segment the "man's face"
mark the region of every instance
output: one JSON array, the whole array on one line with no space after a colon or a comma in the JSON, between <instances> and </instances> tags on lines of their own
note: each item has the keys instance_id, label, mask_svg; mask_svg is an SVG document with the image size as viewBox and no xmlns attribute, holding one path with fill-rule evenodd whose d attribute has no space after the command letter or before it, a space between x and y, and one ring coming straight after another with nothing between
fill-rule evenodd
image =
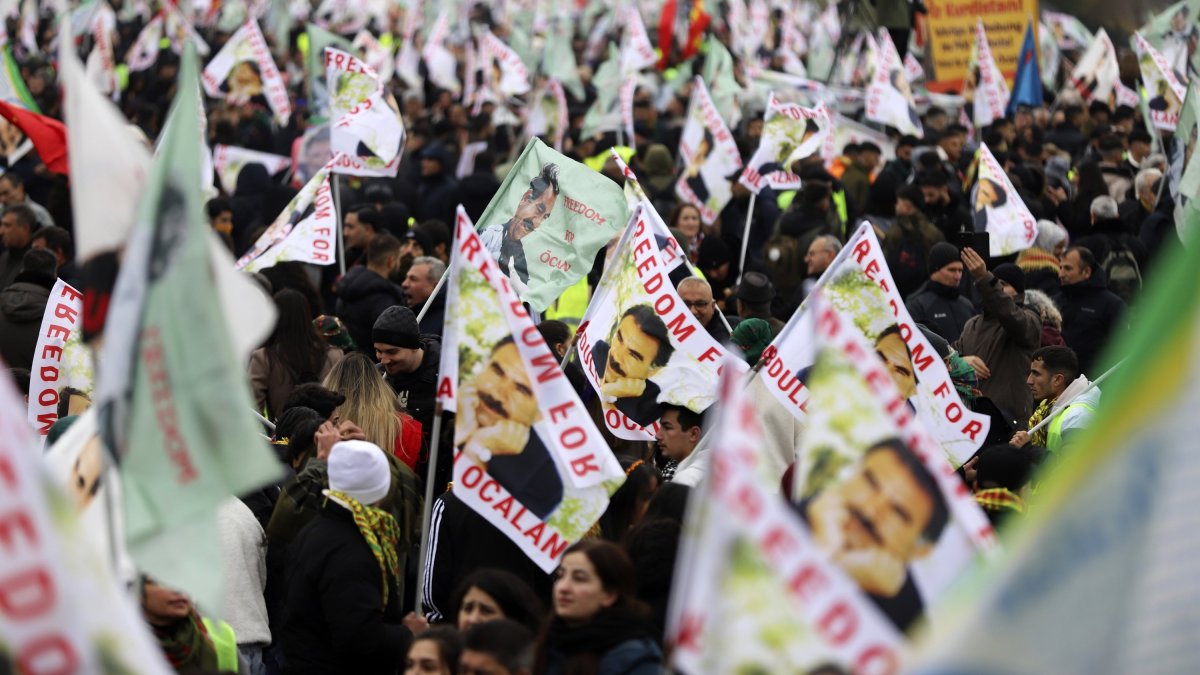
<instances>
[{"instance_id":1,"label":"man's face","mask_svg":"<svg viewBox=\"0 0 1200 675\"><path fill-rule=\"evenodd\" d=\"M383 343L376 342L374 345L377 358L389 375L406 374L414 372L418 369L423 358L423 350L399 347Z\"/></svg>"},{"instance_id":2,"label":"man's face","mask_svg":"<svg viewBox=\"0 0 1200 675\"><path fill-rule=\"evenodd\" d=\"M811 277L818 276L825 271L834 259L835 255L825 242L818 238L812 242L804 258L806 265L806 274Z\"/></svg>"},{"instance_id":3,"label":"man's face","mask_svg":"<svg viewBox=\"0 0 1200 675\"><path fill-rule=\"evenodd\" d=\"M60 250L54 250L50 249L48 243L44 237L35 239L30 243L31 248L36 249L50 250L55 255L57 267L61 267L67 262L64 256Z\"/></svg>"},{"instance_id":4,"label":"man's face","mask_svg":"<svg viewBox=\"0 0 1200 675\"><path fill-rule=\"evenodd\" d=\"M16 215L11 213L7 213L0 217L0 238L3 242L5 247L17 249L22 248L28 245L30 241L31 232L29 227L20 223ZM0 185L4 185L4 181L0 181Z\"/></svg>"},{"instance_id":5,"label":"man's face","mask_svg":"<svg viewBox=\"0 0 1200 675\"><path fill-rule=\"evenodd\" d=\"M405 258L406 257L410 259L423 256L427 254L424 250L422 246L418 243L416 239L405 239L400 250L401 258Z\"/></svg>"},{"instance_id":6,"label":"man's face","mask_svg":"<svg viewBox=\"0 0 1200 675\"><path fill-rule=\"evenodd\" d=\"M373 228L363 225L359 220L357 214L353 213L348 213L344 219L343 234L347 248L365 248L370 241L373 235Z\"/></svg>"},{"instance_id":7,"label":"man's face","mask_svg":"<svg viewBox=\"0 0 1200 675\"><path fill-rule=\"evenodd\" d=\"M715 267L704 270L706 276L713 281L723 281L729 276L730 263L726 262Z\"/></svg>"},{"instance_id":8,"label":"man's face","mask_svg":"<svg viewBox=\"0 0 1200 675\"><path fill-rule=\"evenodd\" d=\"M944 186L920 186L926 205L943 204L949 202L949 197L948 188Z\"/></svg>"},{"instance_id":9,"label":"man's face","mask_svg":"<svg viewBox=\"0 0 1200 675\"><path fill-rule=\"evenodd\" d=\"M211 221L211 225L217 232L225 234L230 234L233 228L232 215L232 211L222 211Z\"/></svg>"},{"instance_id":10,"label":"man's face","mask_svg":"<svg viewBox=\"0 0 1200 675\"><path fill-rule=\"evenodd\" d=\"M962 263L956 261L939 269L930 275L931 280L949 287L958 287L961 281L964 267Z\"/></svg>"},{"instance_id":11,"label":"man's face","mask_svg":"<svg viewBox=\"0 0 1200 675\"><path fill-rule=\"evenodd\" d=\"M957 163L961 158L964 140L962 136L958 134L955 134L944 137L939 144L946 153L949 160L953 163Z\"/></svg>"},{"instance_id":12,"label":"man's face","mask_svg":"<svg viewBox=\"0 0 1200 675\"><path fill-rule=\"evenodd\" d=\"M9 206L23 202L24 198L24 191L23 187L15 187L8 179L0 178L0 205Z\"/></svg>"},{"instance_id":13,"label":"man's face","mask_svg":"<svg viewBox=\"0 0 1200 675\"><path fill-rule=\"evenodd\" d=\"M989 180L981 180L978 184L976 200L977 205L989 206L995 203L997 195L994 185Z\"/></svg>"},{"instance_id":14,"label":"man's face","mask_svg":"<svg viewBox=\"0 0 1200 675\"><path fill-rule=\"evenodd\" d=\"M1063 376L1050 373L1041 359L1034 359L1031 364L1027 382L1035 402L1039 403L1044 400L1056 398L1064 390Z\"/></svg>"},{"instance_id":15,"label":"man's face","mask_svg":"<svg viewBox=\"0 0 1200 675\"><path fill-rule=\"evenodd\" d=\"M835 553L878 550L906 562L918 556L923 543L922 534L933 513L934 501L894 450L882 449L866 455L851 478L824 491L809 505L809 522L814 523L835 513L841 527L839 532L826 532L824 541L818 540L819 546L836 548ZM840 534L842 541L831 540Z\"/></svg>"},{"instance_id":16,"label":"man's face","mask_svg":"<svg viewBox=\"0 0 1200 675\"><path fill-rule=\"evenodd\" d=\"M518 241L538 228L552 214L557 194L552 188L546 188L538 197L534 197L531 188L523 195L514 214L512 223L507 236L514 241Z\"/></svg>"},{"instance_id":17,"label":"man's face","mask_svg":"<svg viewBox=\"0 0 1200 675\"><path fill-rule=\"evenodd\" d=\"M461 655L458 670L459 675L519 675L508 670L490 653L465 649Z\"/></svg>"},{"instance_id":18,"label":"man's face","mask_svg":"<svg viewBox=\"0 0 1200 675\"><path fill-rule=\"evenodd\" d=\"M694 283L683 285L679 290L679 295L695 317L701 324L706 326L713 317L715 309L711 288L703 284Z\"/></svg>"},{"instance_id":19,"label":"man's face","mask_svg":"<svg viewBox=\"0 0 1200 675\"><path fill-rule=\"evenodd\" d=\"M651 365L659 350L659 341L645 333L637 324L633 316L626 316L620 322L611 344L603 382L609 383L622 378L645 380L659 368Z\"/></svg>"},{"instance_id":20,"label":"man's face","mask_svg":"<svg viewBox=\"0 0 1200 675\"><path fill-rule=\"evenodd\" d=\"M1033 117L1032 112L1026 109L1018 109L1014 119L1014 127L1018 130L1024 129L1033 125Z\"/></svg>"},{"instance_id":21,"label":"man's face","mask_svg":"<svg viewBox=\"0 0 1200 675\"><path fill-rule=\"evenodd\" d=\"M859 161L870 170L872 170L878 166L880 158L880 154L872 151L864 151L859 156Z\"/></svg>"},{"instance_id":22,"label":"man's face","mask_svg":"<svg viewBox=\"0 0 1200 675\"><path fill-rule=\"evenodd\" d=\"M1091 274L1091 270L1083 265L1077 251L1072 250L1067 252L1063 257L1060 263L1060 281L1063 286L1080 283L1090 278Z\"/></svg>"},{"instance_id":23,"label":"man's face","mask_svg":"<svg viewBox=\"0 0 1200 675\"><path fill-rule=\"evenodd\" d=\"M409 269L402 285L410 306L418 307L424 304L431 294L435 283L430 281L430 269L428 264L414 264Z\"/></svg>"},{"instance_id":24,"label":"man's face","mask_svg":"<svg viewBox=\"0 0 1200 675\"><path fill-rule=\"evenodd\" d=\"M687 430L682 429L679 420L679 414L677 410L666 410L659 421L659 429L656 434L656 441L664 456L677 462L684 460L693 452L699 440L700 430L697 426Z\"/></svg>"},{"instance_id":25,"label":"man's face","mask_svg":"<svg viewBox=\"0 0 1200 675\"><path fill-rule=\"evenodd\" d=\"M1130 143L1129 151L1132 158L1139 163L1150 154L1151 146L1143 141L1138 140Z\"/></svg>"},{"instance_id":26,"label":"man's face","mask_svg":"<svg viewBox=\"0 0 1200 675\"><path fill-rule=\"evenodd\" d=\"M998 282L1000 289L1006 296L1016 299L1019 294L1017 288L1001 278Z\"/></svg>"},{"instance_id":27,"label":"man's face","mask_svg":"<svg viewBox=\"0 0 1200 675\"><path fill-rule=\"evenodd\" d=\"M912 362L905 343L899 334L891 333L876 342L876 354L882 359L902 397L908 399L916 394L916 378Z\"/></svg>"},{"instance_id":28,"label":"man's face","mask_svg":"<svg viewBox=\"0 0 1200 675\"><path fill-rule=\"evenodd\" d=\"M504 421L512 421L525 426L532 426L536 419L538 406L530 381L516 345L509 343L494 352L475 380L478 397L476 408L476 420L480 428L490 427Z\"/></svg>"},{"instance_id":29,"label":"man's face","mask_svg":"<svg viewBox=\"0 0 1200 675\"><path fill-rule=\"evenodd\" d=\"M903 216L910 217L916 215L917 211L917 207L910 200L903 198L898 198L895 204L895 208L897 216Z\"/></svg>"}]
</instances>

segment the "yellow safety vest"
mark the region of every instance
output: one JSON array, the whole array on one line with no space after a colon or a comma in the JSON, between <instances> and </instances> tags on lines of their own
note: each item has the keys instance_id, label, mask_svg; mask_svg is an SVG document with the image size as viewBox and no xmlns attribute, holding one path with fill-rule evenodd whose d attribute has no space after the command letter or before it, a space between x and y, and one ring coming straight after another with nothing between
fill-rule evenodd
<instances>
[{"instance_id":1,"label":"yellow safety vest","mask_svg":"<svg viewBox=\"0 0 1200 675\"><path fill-rule=\"evenodd\" d=\"M573 333L581 321L589 302L590 292L586 275L573 285L565 290L558 300L549 306L543 315L545 319L552 319L561 321L567 324Z\"/></svg>"},{"instance_id":2,"label":"yellow safety vest","mask_svg":"<svg viewBox=\"0 0 1200 675\"><path fill-rule=\"evenodd\" d=\"M1083 401L1079 401L1068 405L1064 410L1051 421L1047 434L1047 450L1053 453L1061 449L1062 445L1062 429L1067 412L1074 408L1082 408L1094 414L1096 411L1092 405Z\"/></svg>"},{"instance_id":3,"label":"yellow safety vest","mask_svg":"<svg viewBox=\"0 0 1200 675\"><path fill-rule=\"evenodd\" d=\"M213 644L217 654L218 662L218 671L239 673L239 654L235 633L230 625L222 621L213 621L207 618L201 618L210 639Z\"/></svg>"}]
</instances>

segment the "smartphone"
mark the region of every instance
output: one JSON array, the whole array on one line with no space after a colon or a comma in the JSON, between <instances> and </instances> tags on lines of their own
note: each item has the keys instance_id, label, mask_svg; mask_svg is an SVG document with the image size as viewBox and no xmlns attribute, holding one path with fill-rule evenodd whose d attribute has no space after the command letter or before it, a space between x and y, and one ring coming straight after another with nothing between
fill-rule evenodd
<instances>
[{"instance_id":1,"label":"smartphone","mask_svg":"<svg viewBox=\"0 0 1200 675\"><path fill-rule=\"evenodd\" d=\"M971 248L986 261L990 256L990 236L988 232L971 232L959 232L957 245L960 251L966 248Z\"/></svg>"}]
</instances>

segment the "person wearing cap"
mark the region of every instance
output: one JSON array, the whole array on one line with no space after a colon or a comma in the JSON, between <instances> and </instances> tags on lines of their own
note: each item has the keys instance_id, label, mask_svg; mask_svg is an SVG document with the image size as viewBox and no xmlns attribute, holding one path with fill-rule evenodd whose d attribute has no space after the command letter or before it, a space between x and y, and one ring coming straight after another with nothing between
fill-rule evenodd
<instances>
[{"instance_id":1,"label":"person wearing cap","mask_svg":"<svg viewBox=\"0 0 1200 675\"><path fill-rule=\"evenodd\" d=\"M396 393L401 407L405 409L421 424L423 429L431 429L434 415L435 391L441 352L440 338L436 335L422 335L414 313L409 307L395 305L384 310L374 324L372 331L372 344L379 363L377 367L385 376L386 380Z\"/></svg>"},{"instance_id":2,"label":"person wearing cap","mask_svg":"<svg viewBox=\"0 0 1200 675\"><path fill-rule=\"evenodd\" d=\"M752 318L740 321L731 336L731 341L742 350L745 359L749 365L753 366L758 363L762 353L772 341L771 327L765 320Z\"/></svg>"},{"instance_id":3,"label":"person wearing cap","mask_svg":"<svg viewBox=\"0 0 1200 675\"><path fill-rule=\"evenodd\" d=\"M960 285L964 269L958 250L954 245L940 241L929 251L929 279L913 294L906 299L906 306L913 320L930 328L948 342L959 339L966 322L977 313L972 303L961 295Z\"/></svg>"},{"instance_id":4,"label":"person wearing cap","mask_svg":"<svg viewBox=\"0 0 1200 675\"><path fill-rule=\"evenodd\" d=\"M983 259L973 249L964 248L961 255L962 262L974 280L981 298L983 313L972 318L966 323L960 337L953 346L976 371L980 380L980 389L1004 414L1006 420L1015 424L1028 418L1032 408L1032 396L1025 380L1033 352L1040 347L1042 324L1040 316L1024 304L1025 279L1023 271L1014 264L1004 263L989 272Z\"/></svg>"},{"instance_id":5,"label":"person wearing cap","mask_svg":"<svg viewBox=\"0 0 1200 675\"><path fill-rule=\"evenodd\" d=\"M769 323L772 339L780 333L786 324L771 314L771 303L775 296L774 286L766 275L760 272L751 271L744 274L735 294L737 301L737 315L742 320L758 318Z\"/></svg>"},{"instance_id":6,"label":"person wearing cap","mask_svg":"<svg viewBox=\"0 0 1200 675\"><path fill-rule=\"evenodd\" d=\"M396 237L386 233L375 236L368 245L366 253L366 265L352 267L333 285L337 298L335 313L344 323L354 344L368 356L375 358L370 331L379 315L390 306L403 302L404 291L390 279L400 264L401 243Z\"/></svg>"},{"instance_id":7,"label":"person wearing cap","mask_svg":"<svg viewBox=\"0 0 1200 675\"><path fill-rule=\"evenodd\" d=\"M961 196L951 193L948 174L939 168L922 171L914 180L921 190L924 202L919 208L931 222L943 235L947 241L954 241L960 232L970 231L974 228L967 206Z\"/></svg>"},{"instance_id":8,"label":"person wearing cap","mask_svg":"<svg viewBox=\"0 0 1200 675\"><path fill-rule=\"evenodd\" d=\"M401 532L394 517L377 506L389 492L391 475L387 458L379 447L360 439L335 443L328 455L329 488L323 492L326 499L317 518L305 527L292 545L287 572L288 595L281 627L281 642L285 663L283 672L290 675L332 672L394 674L412 642L412 633L402 623L399 558L396 551Z\"/></svg>"},{"instance_id":9,"label":"person wearing cap","mask_svg":"<svg viewBox=\"0 0 1200 675\"><path fill-rule=\"evenodd\" d=\"M453 222L458 198L458 182L451 174L454 165L449 150L441 142L433 142L423 148L417 153L420 164L420 178L417 189L418 193L413 215L420 222L431 220L440 220L444 222Z\"/></svg>"},{"instance_id":10,"label":"person wearing cap","mask_svg":"<svg viewBox=\"0 0 1200 675\"><path fill-rule=\"evenodd\" d=\"M521 240L539 228L552 214L561 190L559 183L559 167L551 162L542 167L542 171L531 179L529 187L521 197L513 214L506 222L493 224L485 228L480 236L483 245L497 262L502 273L511 278L515 275L523 283L528 283L529 273L524 249Z\"/></svg>"},{"instance_id":11,"label":"person wearing cap","mask_svg":"<svg viewBox=\"0 0 1200 675\"><path fill-rule=\"evenodd\" d=\"M881 244L897 290L902 297L908 297L927 279L929 252L935 244L944 240L944 236L925 216L920 210L923 203L922 191L914 185L907 185L899 191L896 198L896 220L883 236Z\"/></svg>"},{"instance_id":12,"label":"person wearing cap","mask_svg":"<svg viewBox=\"0 0 1200 675\"><path fill-rule=\"evenodd\" d=\"M711 286L712 292L719 305L725 303L735 279L732 263L733 258L727 245L718 237L705 237L700 245L697 261L697 266Z\"/></svg>"}]
</instances>

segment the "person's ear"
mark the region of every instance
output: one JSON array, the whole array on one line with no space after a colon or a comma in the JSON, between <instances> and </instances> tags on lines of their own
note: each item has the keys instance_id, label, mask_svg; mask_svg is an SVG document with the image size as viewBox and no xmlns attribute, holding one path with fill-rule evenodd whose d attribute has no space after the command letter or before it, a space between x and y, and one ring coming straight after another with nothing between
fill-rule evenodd
<instances>
[{"instance_id":1,"label":"person's ear","mask_svg":"<svg viewBox=\"0 0 1200 675\"><path fill-rule=\"evenodd\" d=\"M701 431L702 431L700 426L695 426L688 430L688 436L689 440L693 443L698 443L701 436Z\"/></svg>"}]
</instances>

